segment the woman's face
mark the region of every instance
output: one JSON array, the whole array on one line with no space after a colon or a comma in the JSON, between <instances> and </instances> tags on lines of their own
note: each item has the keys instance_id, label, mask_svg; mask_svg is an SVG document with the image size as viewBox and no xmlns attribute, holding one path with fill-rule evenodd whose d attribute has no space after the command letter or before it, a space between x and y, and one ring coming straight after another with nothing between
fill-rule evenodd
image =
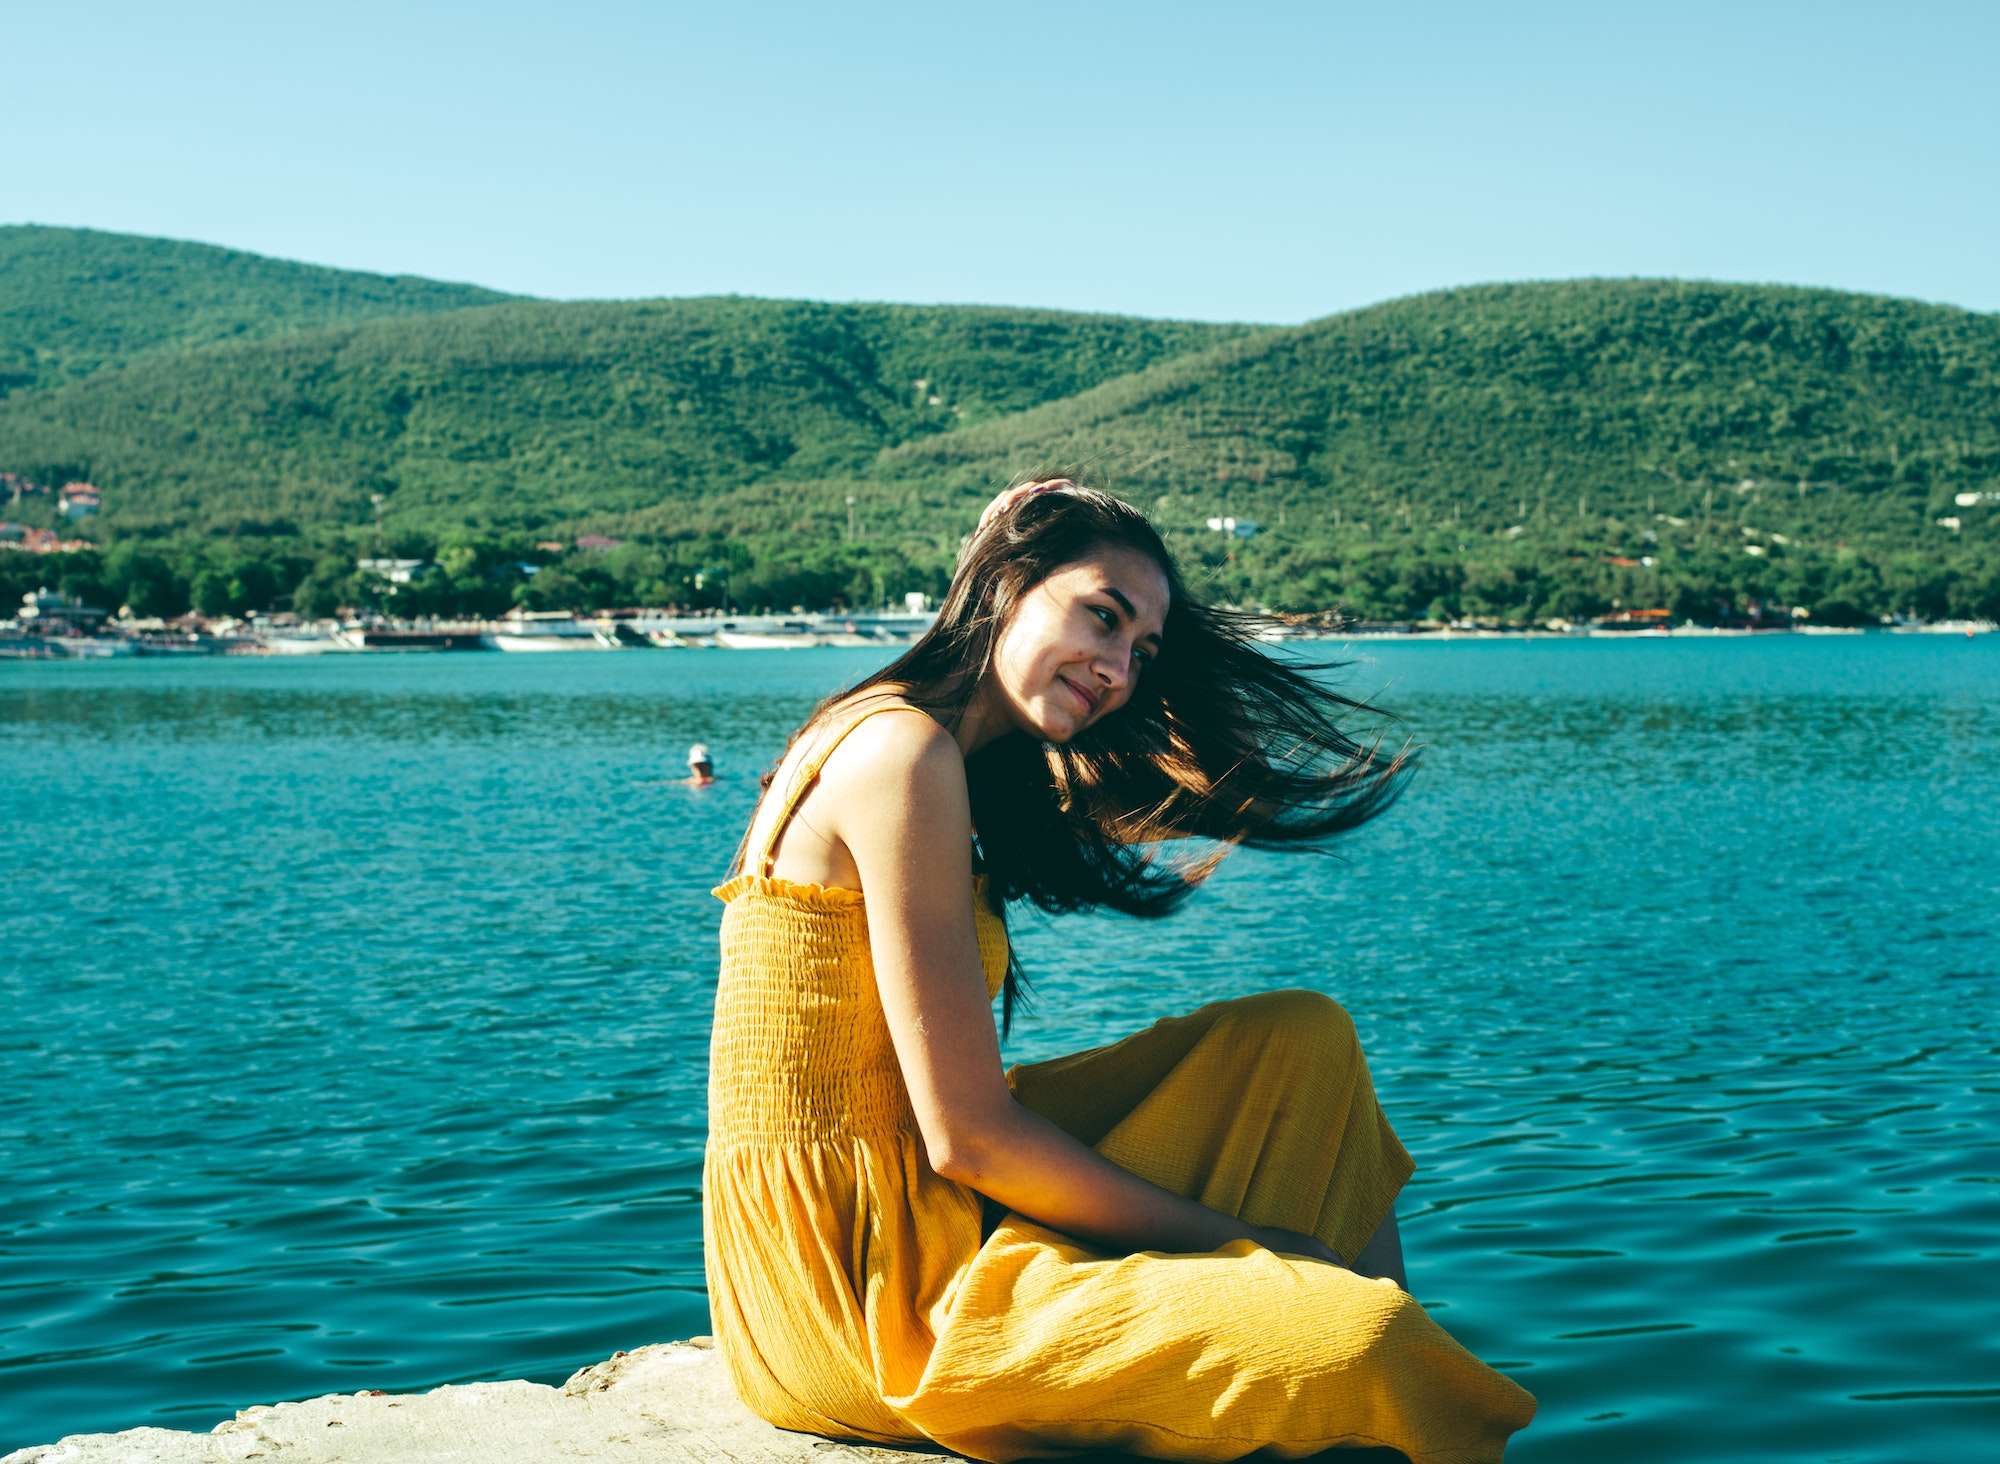
<instances>
[{"instance_id":1,"label":"woman's face","mask_svg":"<svg viewBox=\"0 0 2000 1464\"><path fill-rule=\"evenodd\" d=\"M1153 558L1133 548L1105 546L1058 570L1026 592L1000 634L995 649L993 683L1008 716L1019 730L1044 741L1062 743L1120 709L1131 697L1148 661L1159 654L1169 592L1166 578Z\"/></svg>"}]
</instances>

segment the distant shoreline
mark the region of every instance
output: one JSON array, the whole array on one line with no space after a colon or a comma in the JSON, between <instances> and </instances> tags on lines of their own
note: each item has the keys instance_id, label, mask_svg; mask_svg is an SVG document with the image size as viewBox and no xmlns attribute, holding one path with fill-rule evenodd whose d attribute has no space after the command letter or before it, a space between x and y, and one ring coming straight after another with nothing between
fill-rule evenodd
<instances>
[{"instance_id":1,"label":"distant shoreline","mask_svg":"<svg viewBox=\"0 0 2000 1464\"><path fill-rule=\"evenodd\" d=\"M684 614L626 609L583 614L567 611L520 611L501 619L357 617L302 620L294 616L115 618L58 593L40 589L25 596L20 617L0 623L0 659L112 659L177 656L305 656L422 652L579 653L646 651L872 649L888 653L915 643L935 625L936 613L915 596L903 611ZM1782 615L1741 625L1672 624L1664 610L1618 612L1591 620L1508 626L1434 620L1351 620L1342 626L1319 616L1247 611L1242 630L1269 645L1310 642L1709 638L1785 635L1939 634L1971 636L1996 630L1989 620L1902 621L1873 627L1830 626Z\"/></svg>"},{"instance_id":2,"label":"distant shoreline","mask_svg":"<svg viewBox=\"0 0 2000 1464\"><path fill-rule=\"evenodd\" d=\"M1986 622L1944 622L1896 627L1730 628L1689 627L1637 630L1582 628L1571 630L1358 630L1347 632L1309 632L1266 637L1266 645L1294 647L1383 643L1429 645L1493 642L1576 643L1655 642L1663 640L1783 640L1831 637L1953 637L1973 640L2000 628ZM402 632L380 631L381 643L329 646L309 653L280 649L247 637L204 645L186 641L158 644L111 637L69 637L45 640L0 636L0 660L49 662L214 659L317 660L325 653L339 660L352 656L494 653L514 648L479 644L477 638L448 631ZM890 654L911 643L902 639L760 646L764 650L876 649ZM652 644L607 644L599 642L533 648L562 654L670 649ZM702 645L700 654L748 647ZM671 648L686 651L696 648L684 645Z\"/></svg>"},{"instance_id":3,"label":"distant shoreline","mask_svg":"<svg viewBox=\"0 0 2000 1464\"><path fill-rule=\"evenodd\" d=\"M1583 629L1570 631L1533 630L1388 632L1374 631L1301 637L1297 639L1426 642L1460 642L1481 640L1596 641L1651 641L1665 639L1777 639L1835 637L1875 637L1924 635L1974 637L2000 629L1992 624L1977 622L1941 622L1933 625L1898 627L1812 627L1749 629L1697 627L1682 627L1666 630Z\"/></svg>"}]
</instances>

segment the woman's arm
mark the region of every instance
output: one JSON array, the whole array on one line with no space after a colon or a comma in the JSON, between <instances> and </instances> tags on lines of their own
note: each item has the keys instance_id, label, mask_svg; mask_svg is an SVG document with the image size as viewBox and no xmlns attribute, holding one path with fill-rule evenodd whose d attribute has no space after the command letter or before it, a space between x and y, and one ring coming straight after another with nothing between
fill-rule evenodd
<instances>
[{"instance_id":1,"label":"woman's arm","mask_svg":"<svg viewBox=\"0 0 2000 1464\"><path fill-rule=\"evenodd\" d=\"M873 717L843 742L823 771L821 798L860 872L877 986L927 1155L935 1170L1032 1219L1109 1249L1202 1252L1241 1238L1296 1254L1338 1259L1315 1238L1247 1223L1151 1183L1106 1159L1015 1100L1005 1080L971 914L970 812L962 758L948 733L915 717Z\"/></svg>"}]
</instances>

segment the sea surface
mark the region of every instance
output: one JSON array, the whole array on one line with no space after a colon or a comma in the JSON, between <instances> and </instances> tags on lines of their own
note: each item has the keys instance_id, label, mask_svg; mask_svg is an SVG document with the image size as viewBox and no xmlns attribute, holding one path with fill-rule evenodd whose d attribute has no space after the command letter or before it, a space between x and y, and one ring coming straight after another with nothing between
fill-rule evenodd
<instances>
[{"instance_id":1,"label":"sea surface","mask_svg":"<svg viewBox=\"0 0 2000 1464\"><path fill-rule=\"evenodd\" d=\"M204 1431L248 1404L516 1376L553 1383L619 1349L707 1332L698 1203L718 903L711 898L768 762L815 699L871 669L875 652L701 652L0 664L0 1449L146 1424ZM1879 637L1354 645L1343 683L1400 714L1389 737L1423 743L1422 768L1399 806L1325 856L1240 854L1166 927L1113 917L1014 918L1036 1004L1015 1021L1009 1061L1089 1046L1219 997L1294 985L1330 992L1355 1015L1385 1107L1420 1168L1398 1204L1413 1291L1461 1341L1534 1392L1541 1410L1509 1461L1934 1461L1994 1458L2000 1412L2000 638ZM691 740L712 747L723 781L701 792L674 783Z\"/></svg>"}]
</instances>

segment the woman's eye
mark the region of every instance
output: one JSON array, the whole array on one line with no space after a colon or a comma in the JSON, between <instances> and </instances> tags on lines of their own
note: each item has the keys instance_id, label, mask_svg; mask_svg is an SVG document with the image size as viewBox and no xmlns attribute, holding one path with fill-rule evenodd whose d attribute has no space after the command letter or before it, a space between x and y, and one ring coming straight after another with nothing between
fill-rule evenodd
<instances>
[{"instance_id":1,"label":"woman's eye","mask_svg":"<svg viewBox=\"0 0 2000 1464\"><path fill-rule=\"evenodd\" d=\"M1093 606L1091 611L1098 616L1107 628L1116 628L1116 617L1109 609L1099 606Z\"/></svg>"}]
</instances>

